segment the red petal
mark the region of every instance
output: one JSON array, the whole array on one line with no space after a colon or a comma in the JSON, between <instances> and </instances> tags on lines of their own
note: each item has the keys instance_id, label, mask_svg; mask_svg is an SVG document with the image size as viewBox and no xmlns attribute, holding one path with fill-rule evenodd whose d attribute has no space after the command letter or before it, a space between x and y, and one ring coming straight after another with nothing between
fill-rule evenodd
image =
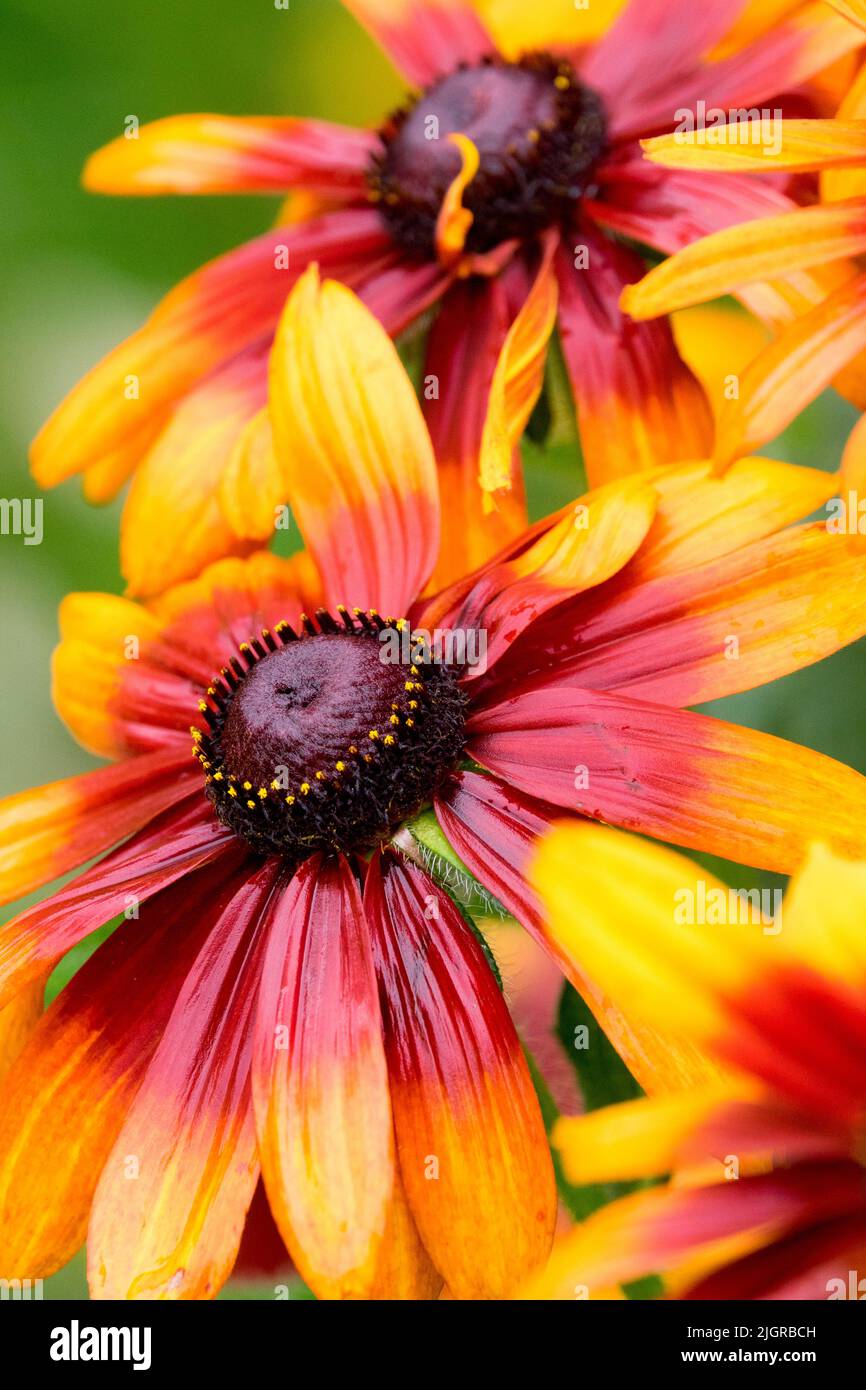
<instances>
[{"instance_id":1,"label":"red petal","mask_svg":"<svg viewBox=\"0 0 866 1390\"><path fill-rule=\"evenodd\" d=\"M344 0L345 5L378 42L402 75L412 84L423 87L454 69L460 62L472 64L494 48L470 0L385 0Z\"/></svg>"},{"instance_id":2,"label":"red petal","mask_svg":"<svg viewBox=\"0 0 866 1390\"><path fill-rule=\"evenodd\" d=\"M641 278L646 267L636 255L585 226L574 230L573 243L586 247L590 263L584 268L575 267L572 250L561 247L555 260L560 294L560 327L563 349L577 404L581 440L591 485L656 465L706 456L712 453L713 431L712 415L702 387L678 354L669 323L663 318L640 324L626 317L618 305L623 286Z\"/></svg>"},{"instance_id":3,"label":"red petal","mask_svg":"<svg viewBox=\"0 0 866 1390\"><path fill-rule=\"evenodd\" d=\"M234 834L218 824L200 794L179 809L165 812L121 847L46 900L11 920L0 932L0 1004L83 938L135 903L143 901L187 873L227 852L242 853Z\"/></svg>"},{"instance_id":4,"label":"red petal","mask_svg":"<svg viewBox=\"0 0 866 1390\"><path fill-rule=\"evenodd\" d=\"M543 790L545 799L596 819L753 865L789 872L799 863L818 824L823 838L849 858L866 854L866 778L825 756L773 737L702 716L616 695L562 686L527 687L494 707L477 710L469 719L467 754L529 795Z\"/></svg>"},{"instance_id":5,"label":"red petal","mask_svg":"<svg viewBox=\"0 0 866 1390\"><path fill-rule=\"evenodd\" d=\"M390 855L372 860L365 890L365 912L370 923L382 997L386 1045L400 1167L413 1217L428 1251L455 1298L504 1297L547 1256L557 1207L549 1152L536 1097L511 1019L483 952L450 899L419 870Z\"/></svg>"},{"instance_id":6,"label":"red petal","mask_svg":"<svg viewBox=\"0 0 866 1390\"><path fill-rule=\"evenodd\" d=\"M3 1273L41 1277L64 1265L82 1245L96 1183L188 972L213 922L238 887L238 873L228 857L186 877L149 900L138 919L125 923L82 965L42 1019L9 1077L0 1109L0 1219L4 1233Z\"/></svg>"},{"instance_id":7,"label":"red petal","mask_svg":"<svg viewBox=\"0 0 866 1390\"><path fill-rule=\"evenodd\" d=\"M92 1298L197 1299L214 1298L233 1266L258 1176L250 1076L253 1022L264 940L259 924L279 872L279 861L271 859L237 891L211 929L188 974L157 1049L102 1172L94 1200L88 1236L88 1274Z\"/></svg>"},{"instance_id":8,"label":"red petal","mask_svg":"<svg viewBox=\"0 0 866 1390\"><path fill-rule=\"evenodd\" d=\"M392 1124L378 999L368 932L353 871L344 859L327 860L317 855L307 860L273 904L256 1027L253 1087L263 1176L274 1217L298 1268L319 1298L369 1297L374 1287L394 1184Z\"/></svg>"}]
</instances>

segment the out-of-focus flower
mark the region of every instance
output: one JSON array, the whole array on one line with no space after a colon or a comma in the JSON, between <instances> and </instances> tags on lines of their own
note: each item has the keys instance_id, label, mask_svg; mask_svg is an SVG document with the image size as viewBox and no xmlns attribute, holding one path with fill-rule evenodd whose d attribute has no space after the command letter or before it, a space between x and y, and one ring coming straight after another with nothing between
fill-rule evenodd
<instances>
[{"instance_id":1,"label":"out-of-focus flower","mask_svg":"<svg viewBox=\"0 0 866 1390\"><path fill-rule=\"evenodd\" d=\"M613 1202L557 1243L546 1272L526 1291L532 1296L567 1298L591 1296L651 1272L669 1273L670 1292L695 1299L813 1299L862 1297L866 1263L866 865L839 857L821 845L812 849L775 915L742 913L747 901L675 853L643 843L626 848L603 827L573 825L555 829L542 845L530 870L560 943L580 958L601 988L630 1001L645 1022L668 1028L717 1060L721 1077L705 1087L613 1106L581 1118L561 1120L554 1135L568 1174L575 1183L676 1174L678 1181Z\"/></svg>"},{"instance_id":2,"label":"out-of-focus flower","mask_svg":"<svg viewBox=\"0 0 866 1390\"><path fill-rule=\"evenodd\" d=\"M758 5L716 0L640 0L575 9L557 2L524 6L464 0L350 0L349 7L384 46L415 92L376 133L305 119L186 115L157 121L95 153L85 171L88 188L126 194L300 191L283 225L204 267L171 292L142 329L115 350L75 388L35 440L34 475L46 487L82 471L90 498L106 499L132 476L121 541L122 567L133 594L152 595L227 553L242 554L267 538L284 491L267 426L260 426L272 337L289 288L311 259L355 289L393 335L437 305L424 367L426 417L438 452L443 500L454 523L436 568L440 585L485 561L525 522L517 445L537 393L517 390L528 361L533 382L556 314L592 485L647 466L709 455L714 427L703 389L678 354L667 320L637 323L619 310L620 292L646 270L641 245L667 255L708 232L796 207L790 180L664 169L643 159L639 139L665 129L701 102L725 110L784 100L786 110L809 114L824 108L808 84L813 75L835 70L863 39L859 30L823 3ZM758 307L775 326L790 296L815 302L826 293L828 278L817 269L783 284ZM504 376L513 378L517 400L503 433L483 435L488 397L502 391ZM263 503L253 518L237 502L238 479L252 466ZM149 522L158 509L164 520L158 538Z\"/></svg>"}]
</instances>

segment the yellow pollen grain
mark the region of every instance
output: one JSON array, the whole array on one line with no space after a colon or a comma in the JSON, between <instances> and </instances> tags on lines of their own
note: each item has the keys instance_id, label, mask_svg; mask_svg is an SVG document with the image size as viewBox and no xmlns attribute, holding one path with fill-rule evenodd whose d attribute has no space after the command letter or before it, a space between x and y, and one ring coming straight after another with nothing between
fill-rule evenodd
<instances>
[{"instance_id":1,"label":"yellow pollen grain","mask_svg":"<svg viewBox=\"0 0 866 1390\"><path fill-rule=\"evenodd\" d=\"M260 787L257 793L260 799L265 799L268 794L267 789L263 787Z\"/></svg>"},{"instance_id":2,"label":"yellow pollen grain","mask_svg":"<svg viewBox=\"0 0 866 1390\"><path fill-rule=\"evenodd\" d=\"M391 734L386 734L384 741L385 745L394 745L396 742L395 736Z\"/></svg>"},{"instance_id":3,"label":"yellow pollen grain","mask_svg":"<svg viewBox=\"0 0 866 1390\"><path fill-rule=\"evenodd\" d=\"M341 772L345 770L346 766L345 762L339 759L335 765L336 771Z\"/></svg>"},{"instance_id":4,"label":"yellow pollen grain","mask_svg":"<svg viewBox=\"0 0 866 1390\"><path fill-rule=\"evenodd\" d=\"M252 789L252 783L249 781L244 781L242 785L244 790L248 791Z\"/></svg>"},{"instance_id":5,"label":"yellow pollen grain","mask_svg":"<svg viewBox=\"0 0 866 1390\"><path fill-rule=\"evenodd\" d=\"M311 787L308 782L303 782L300 787L300 793L306 796L310 793Z\"/></svg>"},{"instance_id":6,"label":"yellow pollen grain","mask_svg":"<svg viewBox=\"0 0 866 1390\"><path fill-rule=\"evenodd\" d=\"M238 793L235 787L230 785L228 788L229 795L233 797L237 797Z\"/></svg>"}]
</instances>

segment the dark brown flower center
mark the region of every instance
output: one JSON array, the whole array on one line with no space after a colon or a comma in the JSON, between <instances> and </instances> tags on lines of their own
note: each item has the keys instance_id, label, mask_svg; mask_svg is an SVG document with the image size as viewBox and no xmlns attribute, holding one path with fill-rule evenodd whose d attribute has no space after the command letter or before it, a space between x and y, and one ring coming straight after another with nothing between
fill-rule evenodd
<instances>
[{"instance_id":1,"label":"dark brown flower center","mask_svg":"<svg viewBox=\"0 0 866 1390\"><path fill-rule=\"evenodd\" d=\"M371 197L378 203L396 239L409 250L425 256L434 253L436 224L444 195L461 168L460 154L447 136L461 132L475 144L480 156L479 169L463 194L463 203L475 217L467 238L467 250L483 252L507 239L532 235L563 217L584 195L606 143L606 119L599 95L579 81L569 63L546 54L531 54L512 64L492 57L473 67L461 67L431 87L413 104L392 115L381 132L383 146L370 171Z\"/></svg>"},{"instance_id":2,"label":"dark brown flower center","mask_svg":"<svg viewBox=\"0 0 866 1390\"><path fill-rule=\"evenodd\" d=\"M464 743L464 698L457 669L439 661L417 662L417 650L408 640L408 622L340 608L340 621L323 611L301 620L299 633L285 622L249 641L213 681L200 705L206 729L193 729L194 751L205 769L207 794L220 820L262 853L277 853L296 863L317 849L366 850L387 839L399 823L426 804L458 759Z\"/></svg>"}]
</instances>

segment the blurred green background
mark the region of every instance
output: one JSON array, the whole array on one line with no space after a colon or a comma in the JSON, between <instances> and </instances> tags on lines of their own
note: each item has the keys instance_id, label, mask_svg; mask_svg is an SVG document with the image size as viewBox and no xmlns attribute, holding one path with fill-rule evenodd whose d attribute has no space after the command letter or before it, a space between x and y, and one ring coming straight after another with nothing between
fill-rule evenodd
<instances>
[{"instance_id":1,"label":"blurred green background","mask_svg":"<svg viewBox=\"0 0 866 1390\"><path fill-rule=\"evenodd\" d=\"M74 6L47 6L40 0L4 0L0 9L3 208L0 296L6 313L0 361L0 497L37 496L26 466L27 443L66 389L124 334L136 327L162 294L198 264L267 227L278 202L252 198L114 200L83 194L78 174L89 152L119 134L130 113L145 121L178 111L318 115L357 124L373 123L402 97L400 81L337 0L293 0L285 11L269 0L186 0L178 6L154 0L119 6L104 0L78 0ZM26 547L18 536L0 536L3 642L0 795L70 775L95 765L69 738L51 709L49 671L59 599L70 589L123 590L117 563L118 504L98 511L84 504L76 480L44 497L44 542ZM802 742L866 770L866 646L861 645L763 690L720 703L711 711ZM769 453L833 470L855 413L828 392ZM538 515L574 493L574 449L561 447L544 457L530 445L527 451L533 509ZM79 1260L47 1285L46 1295L82 1297L85 1291ZM738 869L735 882L744 887L758 878ZM273 1297L270 1282L252 1295Z\"/></svg>"}]
</instances>

